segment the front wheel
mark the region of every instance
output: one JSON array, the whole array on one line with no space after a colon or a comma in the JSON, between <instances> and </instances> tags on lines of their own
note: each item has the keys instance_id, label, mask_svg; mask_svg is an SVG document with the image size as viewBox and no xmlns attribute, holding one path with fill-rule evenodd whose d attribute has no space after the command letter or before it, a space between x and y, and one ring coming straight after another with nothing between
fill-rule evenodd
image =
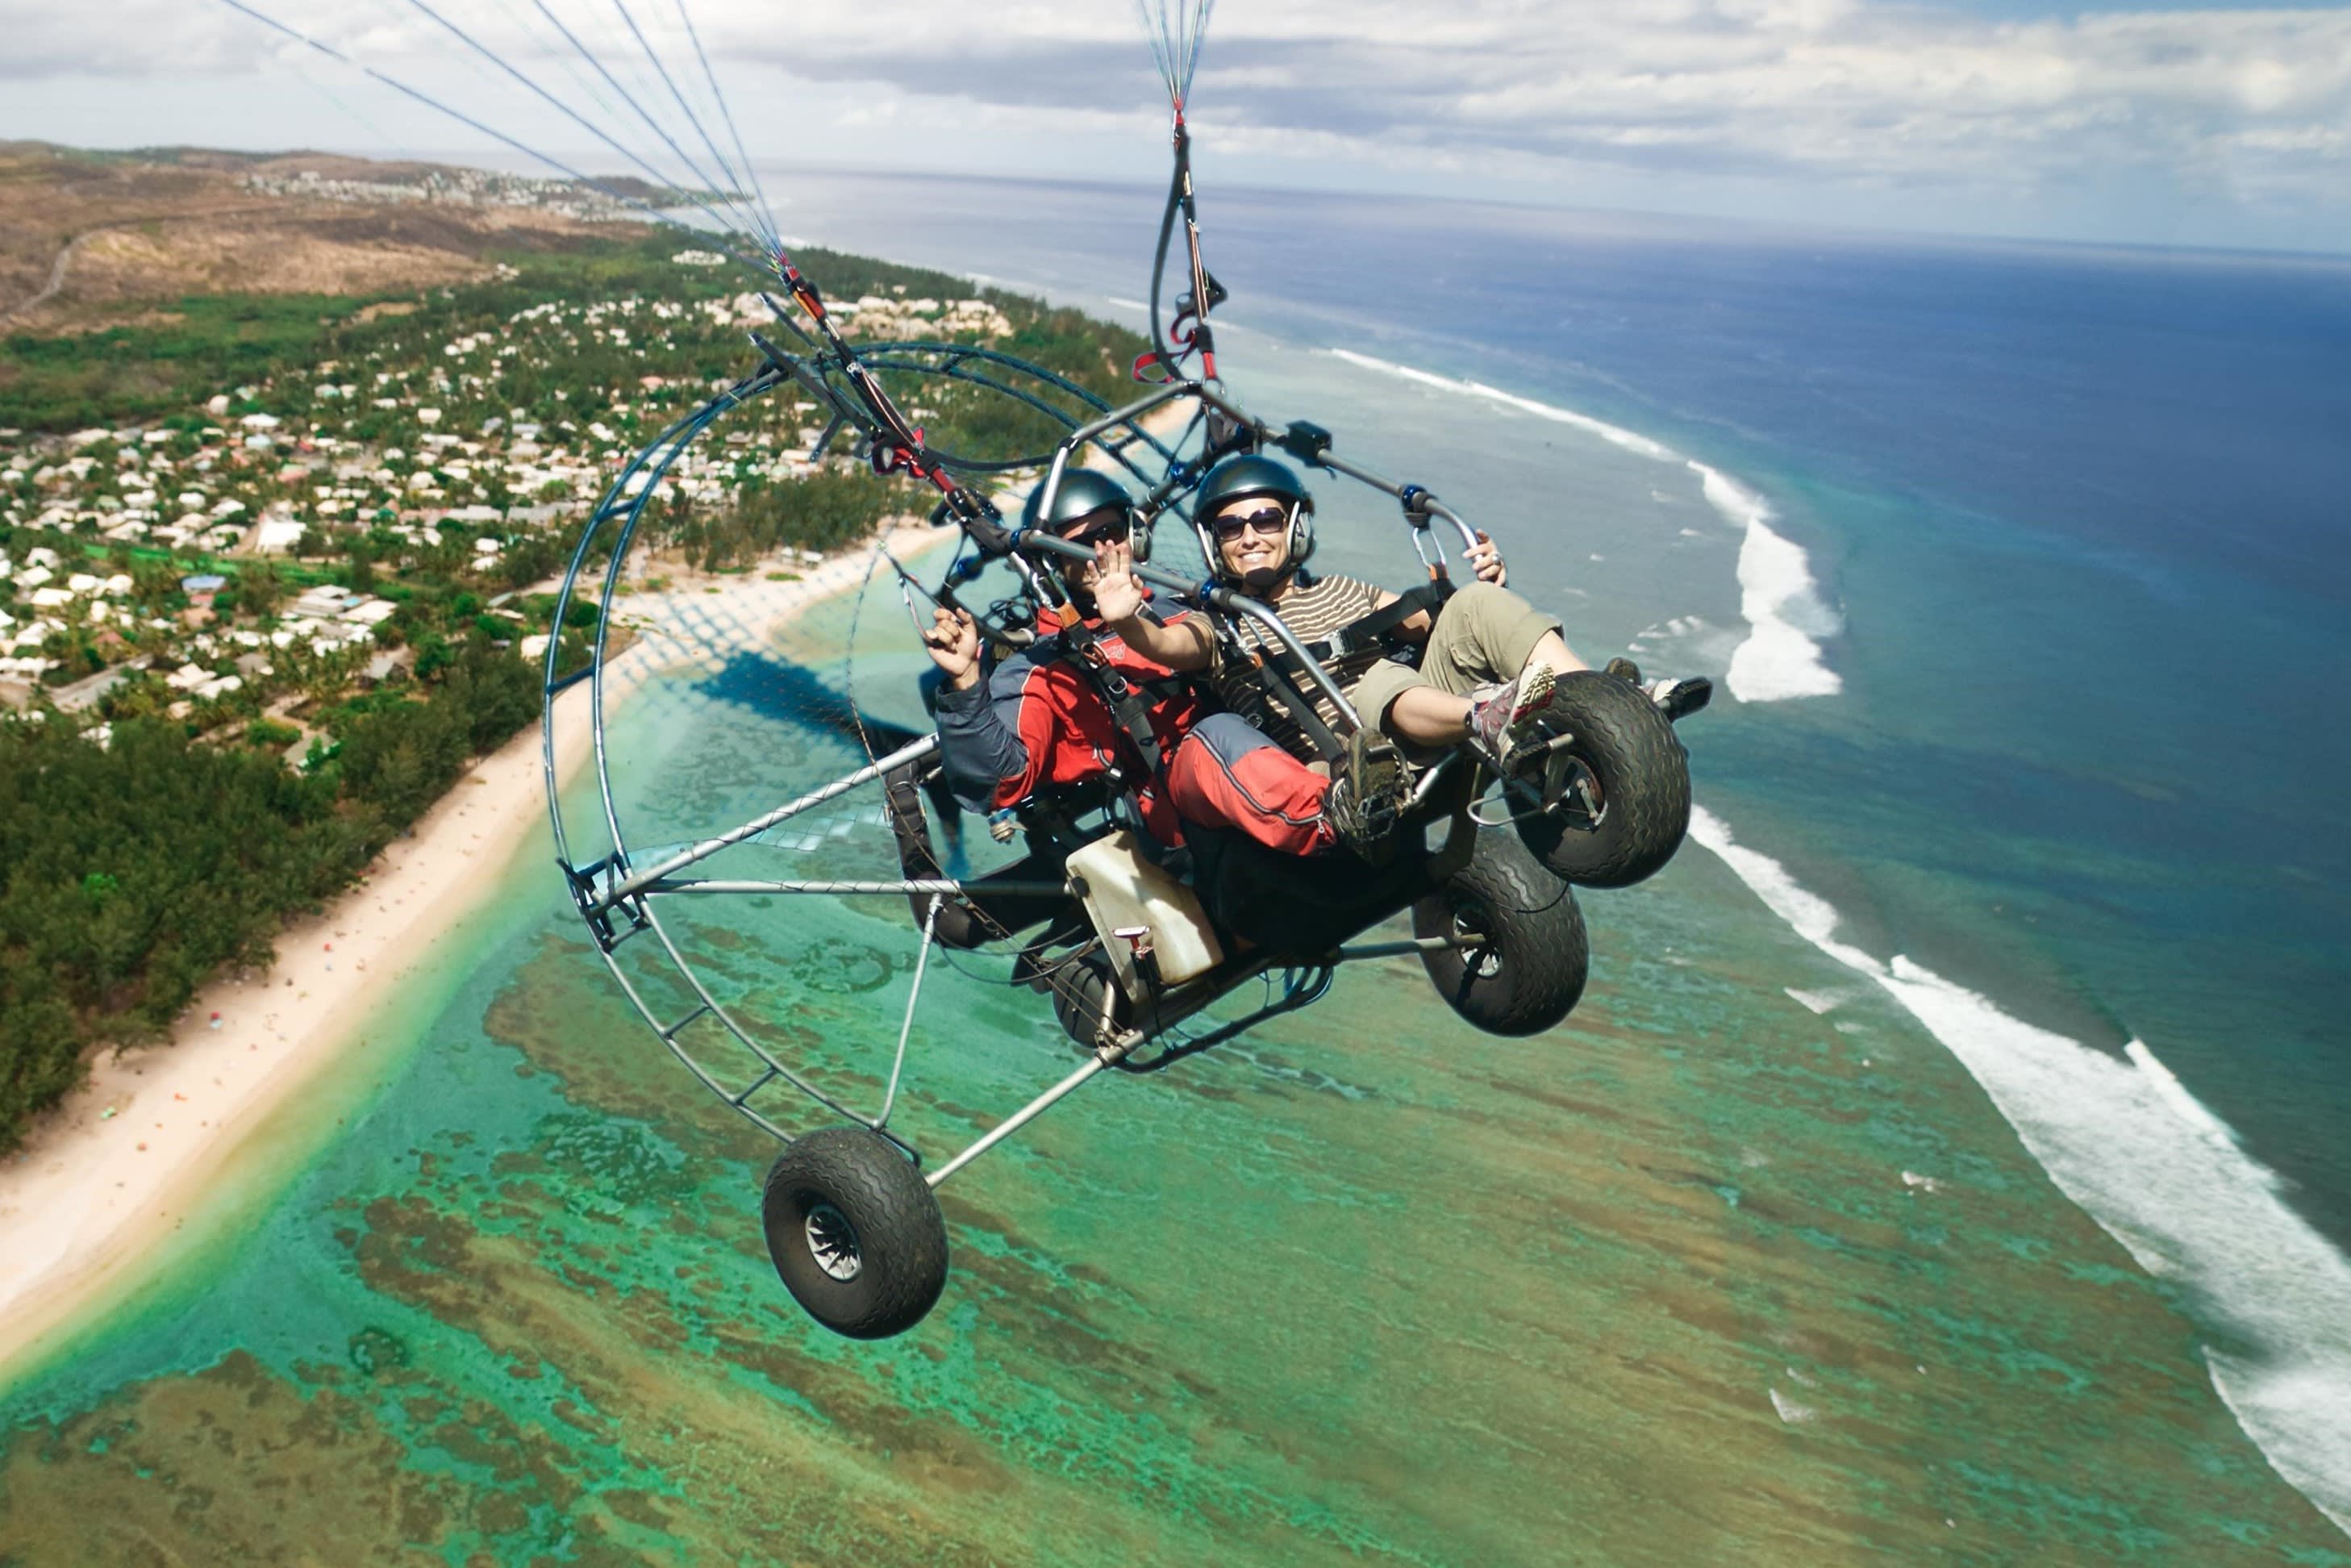
<instances>
[{"instance_id":1,"label":"front wheel","mask_svg":"<svg viewBox=\"0 0 2351 1568\"><path fill-rule=\"evenodd\" d=\"M790 1142L767 1177L763 1203L765 1237L778 1273L797 1301L823 1327L849 1338L879 1339L900 1333L920 1321L936 1301L946 1277L948 1251L944 1221L935 1196L913 1163L889 1141L862 1127L829 1127Z\"/></svg>"},{"instance_id":2,"label":"front wheel","mask_svg":"<svg viewBox=\"0 0 2351 1568\"><path fill-rule=\"evenodd\" d=\"M1498 827L1479 831L1469 863L1413 907L1414 930L1418 938L1449 938L1462 945L1422 953L1430 982L1460 1018L1484 1032L1510 1037L1542 1033L1566 1018L1579 1000L1589 970L1587 931L1571 889L1549 875L1514 835Z\"/></svg>"},{"instance_id":3,"label":"front wheel","mask_svg":"<svg viewBox=\"0 0 2351 1568\"><path fill-rule=\"evenodd\" d=\"M1520 838L1553 876L1581 885L1614 888L1634 884L1656 873L1674 856L1687 831L1692 804L1687 755L1669 721L1637 686L1614 675L1587 669L1558 677L1548 723L1569 737L1552 760L1554 766L1579 766L1588 774L1593 800L1576 789L1550 811L1523 815L1517 822Z\"/></svg>"}]
</instances>

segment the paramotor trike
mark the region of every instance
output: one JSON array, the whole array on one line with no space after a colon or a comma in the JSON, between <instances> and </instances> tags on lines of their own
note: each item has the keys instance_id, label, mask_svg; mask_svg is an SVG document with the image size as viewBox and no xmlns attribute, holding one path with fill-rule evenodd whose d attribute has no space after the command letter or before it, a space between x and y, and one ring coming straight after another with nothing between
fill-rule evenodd
<instances>
[{"instance_id":1,"label":"paramotor trike","mask_svg":"<svg viewBox=\"0 0 2351 1568\"><path fill-rule=\"evenodd\" d=\"M1582 995L1589 949L1571 883L1617 886L1652 873L1677 846L1689 812L1686 757L1670 726L1632 685L1602 674L1565 685L1554 747L1583 783L1548 811L1486 772L1465 747L1417 770L1399 855L1378 868L1345 854L1307 858L1274 853L1228 831L1195 831L1176 862L1138 831L1120 780L1030 796L997 825L1026 852L983 875L948 874L925 803L945 800L936 779L939 737L846 713L868 753L865 765L723 831L658 853L632 847L613 793L606 737L611 614L647 501L686 446L728 411L784 386L815 402L827 424L812 449L819 458L845 435L870 455L890 440L850 370L977 386L1051 420L1063 433L1050 451L964 456L925 446L925 455L959 476L1041 469L1045 500L1083 454L1134 482L1145 514L1184 516L1186 498L1216 455L1264 445L1395 496L1433 582L1446 580L1431 529L1473 530L1426 488L1389 482L1337 456L1320 426L1264 423L1200 381L1172 382L1118 409L1051 372L996 351L946 343L788 351L755 336L766 362L640 452L590 518L556 609L559 627L601 562L591 653L573 670L550 643L546 681L548 783L558 854L573 899L606 961L653 1031L716 1094L785 1145L764 1187L765 1234L778 1274L799 1303L829 1330L867 1339L904 1332L931 1309L946 1279L947 1241L935 1188L1102 1072L1154 1072L1322 997L1341 964L1415 954L1448 1005L1472 1026L1498 1034L1535 1034L1562 1020ZM781 896L906 898L920 941L904 1021L879 1108L856 1110L737 1018L704 981L661 915L669 900ZM1043 995L1086 1059L960 1151L934 1162L891 1128L925 974L935 947L1004 951L1015 978ZM701 863L828 803L865 789L880 793L901 875L882 880L698 877ZM1328 748L1340 745L1306 688L1353 727L1362 720L1314 655L1267 605L1213 581L1143 565L1137 573L1229 637L1246 622L1289 656L1259 660L1270 693ZM1019 646L1060 596L1050 559L1084 551L1044 532L967 526L963 547L936 588L906 587L949 603L993 562L1013 572L1019 590L976 616L990 641ZM590 714L608 853L582 862L556 784L557 697L581 680L595 686ZM683 1017L663 1017L614 956L625 942L654 942L692 999ZM758 1062L748 1082L728 1081L680 1038L708 1019ZM838 1122L796 1136L768 1108L792 1092ZM1152 434L1145 418L1190 405L1191 423L1172 441ZM1263 988L1259 1006L1217 1022L1203 1015L1251 986ZM1364 940L1371 929L1408 911L1412 936Z\"/></svg>"}]
</instances>

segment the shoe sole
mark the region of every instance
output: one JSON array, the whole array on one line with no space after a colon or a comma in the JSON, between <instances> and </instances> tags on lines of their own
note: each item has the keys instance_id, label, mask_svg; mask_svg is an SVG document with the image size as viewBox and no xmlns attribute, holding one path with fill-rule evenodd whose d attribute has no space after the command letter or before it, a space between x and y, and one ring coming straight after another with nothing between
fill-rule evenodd
<instances>
[{"instance_id":1,"label":"shoe sole","mask_svg":"<svg viewBox=\"0 0 2351 1568\"><path fill-rule=\"evenodd\" d=\"M1357 792L1367 807L1375 802L1387 802L1393 809L1399 808L1409 799L1402 754L1396 747L1384 738L1366 743L1360 752L1360 766L1353 768Z\"/></svg>"},{"instance_id":2,"label":"shoe sole","mask_svg":"<svg viewBox=\"0 0 2351 1568\"><path fill-rule=\"evenodd\" d=\"M1524 747L1541 739L1545 734L1542 719L1552 706L1557 679L1547 664L1537 664L1521 675L1520 688L1515 695L1513 710L1509 723L1504 727L1502 754L1506 763L1515 764Z\"/></svg>"},{"instance_id":3,"label":"shoe sole","mask_svg":"<svg viewBox=\"0 0 2351 1568\"><path fill-rule=\"evenodd\" d=\"M1394 830L1411 799L1400 750L1383 737L1368 734L1351 746L1346 773L1354 798L1347 813L1356 823L1354 831L1341 830L1335 818L1331 824L1338 841L1372 865L1383 865L1394 855Z\"/></svg>"}]
</instances>

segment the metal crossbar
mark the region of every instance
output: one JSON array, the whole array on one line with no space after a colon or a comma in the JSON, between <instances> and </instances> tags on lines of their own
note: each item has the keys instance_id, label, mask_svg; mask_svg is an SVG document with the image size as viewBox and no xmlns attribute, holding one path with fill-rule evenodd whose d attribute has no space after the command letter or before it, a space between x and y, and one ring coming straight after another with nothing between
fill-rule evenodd
<instances>
[{"instance_id":1,"label":"metal crossbar","mask_svg":"<svg viewBox=\"0 0 2351 1568\"><path fill-rule=\"evenodd\" d=\"M1480 937L1443 936L1439 937L1419 937L1342 946L1330 956L1332 962L1348 962L1458 949L1475 946L1487 939Z\"/></svg>"},{"instance_id":2,"label":"metal crossbar","mask_svg":"<svg viewBox=\"0 0 2351 1568\"><path fill-rule=\"evenodd\" d=\"M606 889L591 905L591 912L600 913L669 877L672 873L752 837L803 811L841 796L894 769L927 757L939 747L938 737L935 734L923 737L874 762L749 821L695 845Z\"/></svg>"},{"instance_id":3,"label":"metal crossbar","mask_svg":"<svg viewBox=\"0 0 2351 1568\"><path fill-rule=\"evenodd\" d=\"M780 1075L779 1070L770 1063L755 1082L738 1093L730 1097L732 1103L739 1109L758 1092Z\"/></svg>"},{"instance_id":4,"label":"metal crossbar","mask_svg":"<svg viewBox=\"0 0 2351 1568\"><path fill-rule=\"evenodd\" d=\"M757 881L753 880L700 879L681 881L667 879L643 885L639 891L649 895L695 894L808 894L840 896L998 894L1035 896L1055 896L1068 894L1067 883L1040 881L961 883L951 879Z\"/></svg>"},{"instance_id":5,"label":"metal crossbar","mask_svg":"<svg viewBox=\"0 0 2351 1568\"><path fill-rule=\"evenodd\" d=\"M696 1020L713 1011L712 1007L706 1003L697 1007L675 1023L661 1030L664 1040L674 1041L678 1034Z\"/></svg>"}]
</instances>

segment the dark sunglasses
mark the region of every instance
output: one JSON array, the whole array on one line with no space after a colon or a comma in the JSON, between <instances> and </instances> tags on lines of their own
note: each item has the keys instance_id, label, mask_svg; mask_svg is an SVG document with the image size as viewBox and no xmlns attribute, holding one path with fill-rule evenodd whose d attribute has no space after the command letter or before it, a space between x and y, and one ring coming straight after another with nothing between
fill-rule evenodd
<instances>
[{"instance_id":1,"label":"dark sunglasses","mask_svg":"<svg viewBox=\"0 0 2351 1568\"><path fill-rule=\"evenodd\" d=\"M1244 515L1217 517L1212 520L1211 527L1216 538L1221 542L1228 542L1238 538L1246 531L1251 530L1267 535L1280 534L1288 528L1290 520L1287 511L1279 507L1266 507Z\"/></svg>"},{"instance_id":2,"label":"dark sunglasses","mask_svg":"<svg viewBox=\"0 0 2351 1568\"><path fill-rule=\"evenodd\" d=\"M1061 532L1059 537L1069 542L1088 546L1103 542L1125 541L1131 531L1131 518L1124 510L1117 510L1077 520L1083 525L1071 531Z\"/></svg>"}]
</instances>

